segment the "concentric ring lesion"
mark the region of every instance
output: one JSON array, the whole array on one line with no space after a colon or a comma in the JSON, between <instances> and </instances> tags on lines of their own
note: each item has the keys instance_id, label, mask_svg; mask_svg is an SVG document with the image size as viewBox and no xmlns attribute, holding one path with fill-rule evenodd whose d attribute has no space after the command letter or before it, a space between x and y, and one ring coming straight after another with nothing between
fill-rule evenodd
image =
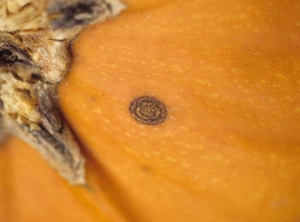
<instances>
[{"instance_id":1,"label":"concentric ring lesion","mask_svg":"<svg viewBox=\"0 0 300 222\"><path fill-rule=\"evenodd\" d=\"M167 109L163 102L162 102L156 98L151 96L142 96L133 100L130 105L129 110L133 118L140 123L147 125L158 125L163 123L166 119L168 114Z\"/></svg>"}]
</instances>

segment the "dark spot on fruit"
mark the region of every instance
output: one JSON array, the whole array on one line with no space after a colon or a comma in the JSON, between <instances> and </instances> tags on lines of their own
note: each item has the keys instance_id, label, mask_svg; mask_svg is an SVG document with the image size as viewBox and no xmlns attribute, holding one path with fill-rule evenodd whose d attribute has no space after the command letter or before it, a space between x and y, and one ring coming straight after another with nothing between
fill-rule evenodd
<instances>
[{"instance_id":1,"label":"dark spot on fruit","mask_svg":"<svg viewBox=\"0 0 300 222\"><path fill-rule=\"evenodd\" d=\"M161 101L154 97L148 96L144 96L137 98L132 101L129 108L131 115L134 119L140 123L147 125L158 125L163 123L166 119L168 113L166 107Z\"/></svg>"}]
</instances>

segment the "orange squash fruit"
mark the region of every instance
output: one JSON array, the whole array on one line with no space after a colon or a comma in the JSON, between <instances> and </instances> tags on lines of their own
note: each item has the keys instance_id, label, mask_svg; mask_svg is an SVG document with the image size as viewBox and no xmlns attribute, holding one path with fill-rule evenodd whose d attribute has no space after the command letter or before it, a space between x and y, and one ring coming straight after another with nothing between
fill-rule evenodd
<instances>
[{"instance_id":1,"label":"orange squash fruit","mask_svg":"<svg viewBox=\"0 0 300 222\"><path fill-rule=\"evenodd\" d=\"M207 1L199 0L177 1L153 1L127 0L128 10L113 20L86 28L73 43L73 62L70 72L60 85L59 93L62 110L82 145L82 150L87 160L87 187L72 187L56 174L35 151L16 138L7 140L0 150L0 221L16 222L23 221L70 221L74 222L115 221L173 221L221 221L296 221L300 219L300 93L300 1ZM130 116L129 106L133 99L145 95L154 96L166 105L168 112L167 120L161 125L151 126L140 124Z\"/></svg>"}]
</instances>

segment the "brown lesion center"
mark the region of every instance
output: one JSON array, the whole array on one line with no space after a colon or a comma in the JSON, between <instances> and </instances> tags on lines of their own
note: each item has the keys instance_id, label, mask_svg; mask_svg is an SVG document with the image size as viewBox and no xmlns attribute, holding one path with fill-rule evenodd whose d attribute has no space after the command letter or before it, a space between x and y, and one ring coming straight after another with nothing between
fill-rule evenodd
<instances>
[{"instance_id":1,"label":"brown lesion center","mask_svg":"<svg viewBox=\"0 0 300 222\"><path fill-rule=\"evenodd\" d=\"M131 102L129 109L131 115L134 119L140 123L147 125L157 125L161 124L165 121L168 114L166 106L161 101L154 97L150 96L143 96L135 99Z\"/></svg>"}]
</instances>

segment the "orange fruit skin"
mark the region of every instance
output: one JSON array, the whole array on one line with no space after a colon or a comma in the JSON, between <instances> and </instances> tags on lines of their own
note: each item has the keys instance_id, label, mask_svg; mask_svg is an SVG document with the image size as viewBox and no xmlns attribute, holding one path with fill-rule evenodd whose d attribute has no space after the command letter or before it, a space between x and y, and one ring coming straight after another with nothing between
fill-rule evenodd
<instances>
[{"instance_id":1,"label":"orange fruit skin","mask_svg":"<svg viewBox=\"0 0 300 222\"><path fill-rule=\"evenodd\" d=\"M113 20L86 28L72 44L73 62L70 72L60 85L59 92L61 108L82 145L82 149L87 161L87 187L71 187L52 170L38 154L24 143L15 138L8 139L0 150L0 206L0 221L77 221L91 222L98 221L170 221L174 222L191 221L254 221L258 222L277 221L296 221L300 219L300 96L300 1L209 1L199 0L177 1L153 1L127 0L129 9ZM162 125L148 126L139 123L132 118L129 112L129 105L133 99L144 95L155 96L165 104L168 110L168 117Z\"/></svg>"}]
</instances>

